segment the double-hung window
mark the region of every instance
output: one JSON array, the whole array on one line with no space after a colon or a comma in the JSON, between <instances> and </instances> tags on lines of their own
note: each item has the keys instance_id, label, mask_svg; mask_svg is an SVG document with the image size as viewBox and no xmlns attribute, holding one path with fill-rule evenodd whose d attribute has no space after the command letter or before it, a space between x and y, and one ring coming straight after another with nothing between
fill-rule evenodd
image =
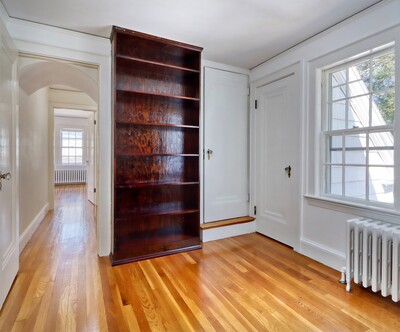
<instances>
[{"instance_id":1,"label":"double-hung window","mask_svg":"<svg viewBox=\"0 0 400 332\"><path fill-rule=\"evenodd\" d=\"M61 129L61 157L62 165L83 165L83 130L77 129Z\"/></svg>"},{"instance_id":2,"label":"double-hung window","mask_svg":"<svg viewBox=\"0 0 400 332\"><path fill-rule=\"evenodd\" d=\"M330 68L323 72L322 135L322 189L324 194L341 200L360 202L375 205L394 205L394 152L395 90L395 56L393 47L375 52L371 52L367 55Z\"/></svg>"}]
</instances>

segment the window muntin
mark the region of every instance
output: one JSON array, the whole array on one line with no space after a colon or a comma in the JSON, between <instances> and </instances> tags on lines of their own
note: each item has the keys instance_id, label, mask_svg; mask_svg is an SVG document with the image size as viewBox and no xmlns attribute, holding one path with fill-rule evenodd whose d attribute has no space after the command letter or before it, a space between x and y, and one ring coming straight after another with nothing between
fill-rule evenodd
<instances>
[{"instance_id":1,"label":"window muntin","mask_svg":"<svg viewBox=\"0 0 400 332\"><path fill-rule=\"evenodd\" d=\"M61 129L61 161L62 165L83 165L83 130L75 129Z\"/></svg>"},{"instance_id":2,"label":"window muntin","mask_svg":"<svg viewBox=\"0 0 400 332\"><path fill-rule=\"evenodd\" d=\"M391 48L345 64L326 70L323 75L326 88L323 103L324 121L322 131L325 149L323 164L323 194L338 196L343 199L368 201L373 204L394 204L393 188L394 184L394 125L395 103L395 61L394 50Z\"/></svg>"}]
</instances>

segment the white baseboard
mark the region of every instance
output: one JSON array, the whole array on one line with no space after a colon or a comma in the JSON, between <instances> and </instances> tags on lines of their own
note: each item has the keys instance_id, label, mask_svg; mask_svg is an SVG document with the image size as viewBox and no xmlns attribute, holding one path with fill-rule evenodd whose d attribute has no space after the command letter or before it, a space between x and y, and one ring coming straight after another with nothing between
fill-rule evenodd
<instances>
[{"instance_id":1,"label":"white baseboard","mask_svg":"<svg viewBox=\"0 0 400 332\"><path fill-rule=\"evenodd\" d=\"M256 228L255 220L251 222L231 225L202 230L202 241L207 242L220 239L236 236L247 234L255 232Z\"/></svg>"},{"instance_id":2,"label":"white baseboard","mask_svg":"<svg viewBox=\"0 0 400 332\"><path fill-rule=\"evenodd\" d=\"M300 253L313 259L338 271L341 271L342 267L346 265L346 258L344 253L338 251L315 242L307 239L303 237L300 242Z\"/></svg>"},{"instance_id":3,"label":"white baseboard","mask_svg":"<svg viewBox=\"0 0 400 332\"><path fill-rule=\"evenodd\" d=\"M49 210L49 203L46 203L45 205L32 221L26 229L20 236L19 243L19 252L21 253L33 235L37 228L43 220L48 212Z\"/></svg>"}]
</instances>

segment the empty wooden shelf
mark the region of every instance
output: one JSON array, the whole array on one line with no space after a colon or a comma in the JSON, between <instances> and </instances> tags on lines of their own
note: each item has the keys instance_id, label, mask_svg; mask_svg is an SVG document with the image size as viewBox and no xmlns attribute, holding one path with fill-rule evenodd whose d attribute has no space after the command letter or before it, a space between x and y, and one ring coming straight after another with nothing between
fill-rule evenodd
<instances>
[{"instance_id":1,"label":"empty wooden shelf","mask_svg":"<svg viewBox=\"0 0 400 332\"><path fill-rule=\"evenodd\" d=\"M112 31L113 57L114 99L114 174L113 184L114 192L113 202L114 224L113 250L111 255L112 265L200 248L200 225L199 128L201 48L117 27Z\"/></svg>"}]
</instances>

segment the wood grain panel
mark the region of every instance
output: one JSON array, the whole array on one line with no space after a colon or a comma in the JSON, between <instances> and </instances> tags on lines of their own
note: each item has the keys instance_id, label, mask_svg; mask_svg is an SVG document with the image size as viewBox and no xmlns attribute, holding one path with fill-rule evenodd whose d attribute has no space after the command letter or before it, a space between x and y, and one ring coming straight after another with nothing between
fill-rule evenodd
<instances>
[{"instance_id":1,"label":"wood grain panel","mask_svg":"<svg viewBox=\"0 0 400 332\"><path fill-rule=\"evenodd\" d=\"M119 55L129 56L135 58L153 61L156 62L191 69L195 69L199 70L200 66L200 50L198 47L195 51L193 47L189 48L182 47L182 44L178 46L163 42L161 40L157 40L135 36L134 37L130 34L119 34L116 53Z\"/></svg>"},{"instance_id":2,"label":"wood grain panel","mask_svg":"<svg viewBox=\"0 0 400 332\"><path fill-rule=\"evenodd\" d=\"M120 157L116 158L116 185L131 185L145 183L152 183L156 184L180 182L199 182L199 164L198 157L161 156L149 156L147 157Z\"/></svg>"},{"instance_id":3,"label":"wood grain panel","mask_svg":"<svg viewBox=\"0 0 400 332\"><path fill-rule=\"evenodd\" d=\"M192 184L194 185L176 186L153 186L134 188L120 189L116 189L115 198L115 203L116 209L115 218L123 217L127 215L136 214L140 215L159 214L170 214L180 212L186 210L199 210L198 196L199 196L199 184ZM199 227L198 222L195 226Z\"/></svg>"},{"instance_id":4,"label":"wood grain panel","mask_svg":"<svg viewBox=\"0 0 400 332\"><path fill-rule=\"evenodd\" d=\"M166 95L170 95L194 98L199 98L199 90L198 86L200 77L198 72L189 72L163 66L154 65L146 63L131 61L124 58L116 58L116 88L119 90L129 90Z\"/></svg>"},{"instance_id":5,"label":"wood grain panel","mask_svg":"<svg viewBox=\"0 0 400 332\"><path fill-rule=\"evenodd\" d=\"M116 131L116 146L115 150L116 154L122 154L126 151L130 151L131 154L199 154L199 134L198 129L186 128L172 128L153 126L139 126L117 126Z\"/></svg>"},{"instance_id":6,"label":"wood grain panel","mask_svg":"<svg viewBox=\"0 0 400 332\"><path fill-rule=\"evenodd\" d=\"M179 125L186 125L199 126L199 101L165 97L136 93L129 93L121 91L117 91L116 116L116 121L128 123L168 124Z\"/></svg>"}]
</instances>

